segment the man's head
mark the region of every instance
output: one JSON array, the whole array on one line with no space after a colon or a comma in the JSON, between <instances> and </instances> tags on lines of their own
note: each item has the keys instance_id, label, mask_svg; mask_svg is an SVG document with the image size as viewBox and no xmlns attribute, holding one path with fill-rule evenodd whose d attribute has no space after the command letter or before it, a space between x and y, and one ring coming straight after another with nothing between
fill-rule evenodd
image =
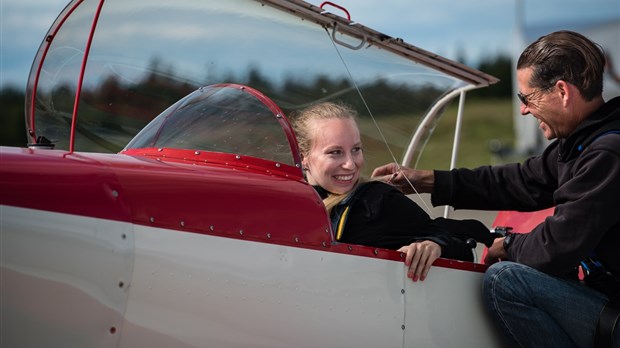
<instances>
[{"instance_id":1,"label":"man's head","mask_svg":"<svg viewBox=\"0 0 620 348\"><path fill-rule=\"evenodd\" d=\"M521 113L525 115L530 113L541 122L541 128L548 139L567 137L583 119L602 104L603 75L605 63L605 57L603 51L599 46L580 34L569 31L559 31L543 36L528 46L521 55L517 64L517 77L519 88L519 97L522 103Z\"/></svg>"}]
</instances>

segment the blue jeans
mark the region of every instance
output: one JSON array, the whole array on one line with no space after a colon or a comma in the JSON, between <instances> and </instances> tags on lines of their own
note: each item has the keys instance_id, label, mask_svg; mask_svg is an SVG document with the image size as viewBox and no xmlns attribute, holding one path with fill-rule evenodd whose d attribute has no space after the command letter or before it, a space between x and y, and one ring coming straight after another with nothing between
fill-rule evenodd
<instances>
[{"instance_id":1,"label":"blue jeans","mask_svg":"<svg viewBox=\"0 0 620 348\"><path fill-rule=\"evenodd\" d=\"M554 277L518 263L504 261L493 265L485 272L483 293L486 307L511 342L517 347L534 347L538 348L549 347L592 347L599 315L607 300L606 296L576 281ZM620 342L620 329L616 329L616 342Z\"/></svg>"}]
</instances>

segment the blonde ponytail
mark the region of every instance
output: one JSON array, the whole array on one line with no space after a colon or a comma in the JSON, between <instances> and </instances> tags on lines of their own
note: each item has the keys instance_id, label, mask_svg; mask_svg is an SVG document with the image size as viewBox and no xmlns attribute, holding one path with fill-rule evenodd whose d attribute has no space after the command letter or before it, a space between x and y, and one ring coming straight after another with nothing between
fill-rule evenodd
<instances>
[{"instance_id":1,"label":"blonde ponytail","mask_svg":"<svg viewBox=\"0 0 620 348\"><path fill-rule=\"evenodd\" d=\"M359 186L371 180L364 178L360 178L357 183L349 193L343 194L337 194L329 193L327 197L323 201L327 211L330 216L333 209L350 195L354 194Z\"/></svg>"}]
</instances>

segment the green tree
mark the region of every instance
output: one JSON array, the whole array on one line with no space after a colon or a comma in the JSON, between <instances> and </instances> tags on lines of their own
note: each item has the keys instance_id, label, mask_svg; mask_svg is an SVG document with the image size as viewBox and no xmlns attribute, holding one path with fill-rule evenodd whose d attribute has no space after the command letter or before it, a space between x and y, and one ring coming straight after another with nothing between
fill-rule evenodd
<instances>
[{"instance_id":1,"label":"green tree","mask_svg":"<svg viewBox=\"0 0 620 348\"><path fill-rule=\"evenodd\" d=\"M474 91L470 94L472 98L512 98L512 60L510 56L500 55L495 57L491 57L481 61L477 69L500 79L500 81L492 86Z\"/></svg>"},{"instance_id":2,"label":"green tree","mask_svg":"<svg viewBox=\"0 0 620 348\"><path fill-rule=\"evenodd\" d=\"M0 110L2 110L2 127L0 127L0 145L5 146L10 146L25 147L28 141L25 125L25 94L16 88L14 87L5 87L0 90Z\"/></svg>"}]
</instances>

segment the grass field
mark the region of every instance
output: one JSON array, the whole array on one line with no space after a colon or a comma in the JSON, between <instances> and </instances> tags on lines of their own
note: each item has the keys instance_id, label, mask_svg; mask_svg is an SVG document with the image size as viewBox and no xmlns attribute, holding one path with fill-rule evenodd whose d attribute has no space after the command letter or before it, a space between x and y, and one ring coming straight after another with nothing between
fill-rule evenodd
<instances>
[{"instance_id":1,"label":"grass field","mask_svg":"<svg viewBox=\"0 0 620 348\"><path fill-rule=\"evenodd\" d=\"M494 155L491 150L491 143L495 142L501 144L509 149L513 147L515 138L512 114L512 99L489 100L485 99L466 100L464 111L460 142L460 147L457 158L457 167L475 167L483 165L503 163L506 159ZM422 169L449 169L457 112L458 102L454 101L446 110L436 127L420 158L417 168ZM366 161L365 175L369 175L376 166L392 161L384 143L376 138L364 139L364 150ZM399 133L394 130L411 128L412 116L394 116L385 122L390 124L390 128L381 130L389 140L398 137L395 142L399 143L409 141L404 132ZM471 218L479 220L491 228L497 211L451 210L450 217L458 219ZM425 203L424 208L433 217L443 216L443 207L432 207L429 194L413 195L409 196L420 204L422 199ZM360 129L371 131L374 126L368 119L360 123ZM402 159L403 149L392 145L392 149L399 163ZM511 158L512 162L523 158Z\"/></svg>"},{"instance_id":2,"label":"grass field","mask_svg":"<svg viewBox=\"0 0 620 348\"><path fill-rule=\"evenodd\" d=\"M457 159L457 167L472 167L500 162L491 152L491 143L494 142L512 148L514 143L514 133L512 113L512 99L496 100L487 100L479 99L477 100L466 101L464 111L460 147ZM419 164L419 168L430 168L447 169L451 155L457 111L457 103L452 103L440 121L424 151Z\"/></svg>"},{"instance_id":3,"label":"grass field","mask_svg":"<svg viewBox=\"0 0 620 348\"><path fill-rule=\"evenodd\" d=\"M461 131L460 146L457 158L457 167L474 167L483 165L500 163L504 160L493 154L490 146L499 144L507 148L512 148L514 143L514 135L511 99L474 99L465 101L464 116ZM425 147L417 167L421 169L449 169L458 104L455 100L446 110ZM385 144L381 141L376 139L364 139L364 149L367 161L366 174L368 174L378 165L392 161L391 157L385 148ZM404 129L411 128L412 117L393 117L388 120L392 129ZM404 148L391 145L396 158L400 162L404 153ZM383 128L387 138L396 136ZM362 122L361 126L362 130L373 126ZM397 143L405 143L404 139L399 139Z\"/></svg>"}]
</instances>

